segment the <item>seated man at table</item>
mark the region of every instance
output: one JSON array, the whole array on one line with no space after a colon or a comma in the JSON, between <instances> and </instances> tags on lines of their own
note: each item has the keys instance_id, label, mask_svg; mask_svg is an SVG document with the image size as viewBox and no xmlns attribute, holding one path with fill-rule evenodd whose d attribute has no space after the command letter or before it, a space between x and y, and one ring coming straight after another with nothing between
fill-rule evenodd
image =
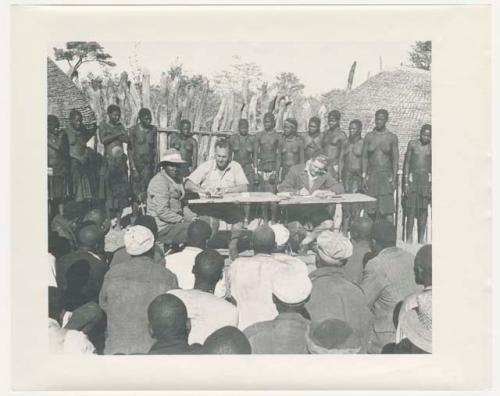
<instances>
[{"instance_id":1,"label":"seated man at table","mask_svg":"<svg viewBox=\"0 0 500 396\"><path fill-rule=\"evenodd\" d=\"M341 194L344 190L342 184L328 172L327 168L328 164L328 159L323 155L317 155L309 160L304 164L295 165L289 170L283 182L278 187L279 195L319 196L332 193ZM302 234L301 250L304 250L315 238L323 230L333 227L333 220L334 206L321 204L308 204L306 207L298 205L288 209L287 220L292 233L297 233Z\"/></svg>"},{"instance_id":2,"label":"seated man at table","mask_svg":"<svg viewBox=\"0 0 500 396\"><path fill-rule=\"evenodd\" d=\"M232 151L228 141L220 138L215 145L215 159L211 159L199 165L197 169L188 176L185 183L186 190L196 193L201 197L221 197L225 194L230 193L238 193L247 192L249 183L240 164L232 160ZM243 228L243 217L242 208L231 204L217 204L213 205L193 205L190 209L198 216L207 216L222 220L228 224L231 224L231 240L229 244L230 257L233 259L237 256L237 243ZM211 221L212 230L218 226Z\"/></svg>"},{"instance_id":3,"label":"seated man at table","mask_svg":"<svg viewBox=\"0 0 500 396\"><path fill-rule=\"evenodd\" d=\"M183 215L182 200L185 194L179 171L181 165L186 163L181 157L180 153L175 149L169 149L160 159L160 171L150 180L147 190L147 214L154 218L158 227L158 234L157 241L166 244L180 244L187 242L187 231L190 223Z\"/></svg>"}]
</instances>

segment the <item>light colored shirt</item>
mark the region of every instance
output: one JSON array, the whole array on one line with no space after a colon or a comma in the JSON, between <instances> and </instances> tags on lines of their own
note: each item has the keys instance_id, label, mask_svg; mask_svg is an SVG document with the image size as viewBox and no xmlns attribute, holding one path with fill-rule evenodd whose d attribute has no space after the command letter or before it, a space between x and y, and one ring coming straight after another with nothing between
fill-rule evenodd
<instances>
[{"instance_id":1,"label":"light colored shirt","mask_svg":"<svg viewBox=\"0 0 500 396\"><path fill-rule=\"evenodd\" d=\"M191 328L188 340L189 344L198 343L203 344L208 336L218 329L227 326L237 326L238 322L238 315L237 308L229 302L210 293L194 289L190 290L178 290L170 290L169 293L174 295L181 299L186 307L189 320L190 318Z\"/></svg>"},{"instance_id":2,"label":"light colored shirt","mask_svg":"<svg viewBox=\"0 0 500 396\"><path fill-rule=\"evenodd\" d=\"M407 337L400 325L402 316L407 312L418 307L417 297L423 293L432 293L432 286L428 286L422 290L422 292L412 294L404 299L401 306L398 316L398 325L396 331L396 341L395 339L396 344L400 342Z\"/></svg>"},{"instance_id":3,"label":"light colored shirt","mask_svg":"<svg viewBox=\"0 0 500 396\"><path fill-rule=\"evenodd\" d=\"M299 260L287 262L265 254L258 254L252 257L241 257L235 260L231 265L229 272L229 280L231 296L236 300L239 316L239 329L243 330L254 323L272 320L279 314L272 300L272 283L274 275L282 269L291 266L296 266L302 269L307 275L307 268L305 264Z\"/></svg>"},{"instance_id":4,"label":"light colored shirt","mask_svg":"<svg viewBox=\"0 0 500 396\"><path fill-rule=\"evenodd\" d=\"M249 183L247 178L240 164L235 161L231 161L224 170L219 170L214 159L205 162L198 166L188 177L189 180L207 190L214 190L217 188L221 188L234 187L240 185L248 185Z\"/></svg>"},{"instance_id":5,"label":"light colored shirt","mask_svg":"<svg viewBox=\"0 0 500 396\"><path fill-rule=\"evenodd\" d=\"M196 256L203 250L196 247L187 246L180 252L165 256L166 263L166 267L177 276L178 284L180 289L193 289L195 281L194 275L192 272L195 262ZM224 273L223 278L217 283L214 294L219 297L224 297L226 293L226 281Z\"/></svg>"}]
</instances>

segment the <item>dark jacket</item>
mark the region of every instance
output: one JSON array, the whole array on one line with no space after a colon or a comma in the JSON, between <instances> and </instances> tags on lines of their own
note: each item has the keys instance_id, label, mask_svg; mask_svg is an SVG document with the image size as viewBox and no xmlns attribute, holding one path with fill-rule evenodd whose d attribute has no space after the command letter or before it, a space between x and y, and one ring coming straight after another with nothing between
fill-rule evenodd
<instances>
[{"instance_id":1,"label":"dark jacket","mask_svg":"<svg viewBox=\"0 0 500 396\"><path fill-rule=\"evenodd\" d=\"M311 194L317 190L329 190L339 194L344 192L343 185L333 178L329 172L323 175L319 176L314 180L312 188L309 188L309 181L306 168L306 164L299 164L290 168L283 182L278 187L278 192L296 192L305 187Z\"/></svg>"},{"instance_id":2,"label":"dark jacket","mask_svg":"<svg viewBox=\"0 0 500 396\"><path fill-rule=\"evenodd\" d=\"M88 281L81 291L83 295L87 296L88 300L97 302L104 278L105 275L108 270L108 265L96 255L84 250L80 249L63 256L56 261L56 279L58 287L63 291L67 291L67 279L66 275L68 271L74 263L80 260L84 260L88 262L89 266L89 276Z\"/></svg>"},{"instance_id":3,"label":"dark jacket","mask_svg":"<svg viewBox=\"0 0 500 396\"><path fill-rule=\"evenodd\" d=\"M147 308L154 298L172 289L178 288L177 279L175 275L165 268L160 266L147 256L132 257L129 261L116 264L106 274L99 298L99 304L107 315L107 333L104 354L122 353L126 354L137 353L147 353L150 349L154 342L149 333L148 328Z\"/></svg>"},{"instance_id":4,"label":"dark jacket","mask_svg":"<svg viewBox=\"0 0 500 396\"><path fill-rule=\"evenodd\" d=\"M306 304L306 308L310 314L312 322L320 322L326 319L337 319L345 321L358 334L362 341L362 347L359 353L365 353L367 349L370 326L372 321L372 316L368 308L366 299L361 288L345 278L343 269L335 266L319 268L309 274L313 286L310 299Z\"/></svg>"}]
</instances>

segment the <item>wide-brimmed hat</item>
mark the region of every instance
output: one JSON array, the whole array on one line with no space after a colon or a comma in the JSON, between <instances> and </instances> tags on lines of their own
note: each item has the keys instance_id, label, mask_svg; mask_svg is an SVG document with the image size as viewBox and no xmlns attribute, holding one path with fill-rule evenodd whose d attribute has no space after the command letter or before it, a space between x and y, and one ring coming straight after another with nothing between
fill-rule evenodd
<instances>
[{"instance_id":1,"label":"wide-brimmed hat","mask_svg":"<svg viewBox=\"0 0 500 396\"><path fill-rule=\"evenodd\" d=\"M179 151L175 149L168 149L160 158L160 162L165 162L177 164L183 164L187 162L183 160Z\"/></svg>"},{"instance_id":2,"label":"wide-brimmed hat","mask_svg":"<svg viewBox=\"0 0 500 396\"><path fill-rule=\"evenodd\" d=\"M400 323L401 329L406 338L414 345L428 353L432 353L432 292L423 292L417 296L417 305L414 309L404 312L401 318Z\"/></svg>"}]
</instances>

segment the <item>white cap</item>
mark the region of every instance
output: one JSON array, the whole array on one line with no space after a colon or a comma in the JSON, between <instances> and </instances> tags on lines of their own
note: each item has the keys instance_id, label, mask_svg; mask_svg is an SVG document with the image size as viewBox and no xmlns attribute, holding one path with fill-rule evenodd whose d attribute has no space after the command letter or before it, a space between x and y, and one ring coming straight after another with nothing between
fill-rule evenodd
<instances>
[{"instance_id":1,"label":"white cap","mask_svg":"<svg viewBox=\"0 0 500 396\"><path fill-rule=\"evenodd\" d=\"M275 238L276 244L279 247L285 245L288 241L290 236L290 232L289 231L286 227L281 224L273 224L271 227L275 234Z\"/></svg>"},{"instance_id":2,"label":"white cap","mask_svg":"<svg viewBox=\"0 0 500 396\"><path fill-rule=\"evenodd\" d=\"M321 259L327 263L334 265L353 255L353 246L349 239L338 232L324 231L317 237L317 243L318 253Z\"/></svg>"},{"instance_id":3,"label":"white cap","mask_svg":"<svg viewBox=\"0 0 500 396\"><path fill-rule=\"evenodd\" d=\"M160 162L165 162L182 164L187 162L183 160L179 151L175 149L169 149L160 157Z\"/></svg>"},{"instance_id":4,"label":"white cap","mask_svg":"<svg viewBox=\"0 0 500 396\"><path fill-rule=\"evenodd\" d=\"M288 304L297 304L306 300L310 295L312 288L312 284L306 271L292 265L277 272L273 278L272 290L274 295L281 301Z\"/></svg>"},{"instance_id":5,"label":"white cap","mask_svg":"<svg viewBox=\"0 0 500 396\"><path fill-rule=\"evenodd\" d=\"M148 251L153 247L154 243L154 236L152 232L147 228L143 226L138 225L130 227L126 231L124 237L124 241L126 252L132 256L140 255Z\"/></svg>"}]
</instances>

